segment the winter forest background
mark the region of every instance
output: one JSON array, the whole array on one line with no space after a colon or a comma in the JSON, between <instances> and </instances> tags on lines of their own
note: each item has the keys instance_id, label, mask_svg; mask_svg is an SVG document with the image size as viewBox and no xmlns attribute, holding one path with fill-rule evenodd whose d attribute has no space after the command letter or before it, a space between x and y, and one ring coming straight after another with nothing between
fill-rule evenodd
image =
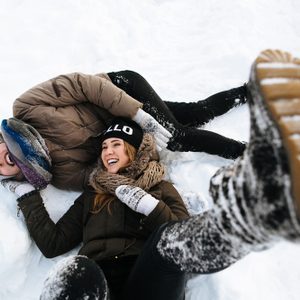
<instances>
[{"instance_id":1,"label":"winter forest background","mask_svg":"<svg viewBox=\"0 0 300 300\"><path fill-rule=\"evenodd\" d=\"M163 99L174 101L197 101L219 91L241 85L247 81L251 64L260 51L267 48L282 48L300 57L300 0L201 0L115 0L111 1L97 0L0 0L0 84L1 88L0 119L12 116L12 103L16 97L34 85L59 74L77 71L88 73L94 73L130 69L141 73L152 85ZM196 276L187 283L186 300L263 300L299 299L300 265L300 246L281 242L268 251L251 254L231 267L217 274ZM15 196L0 187L0 300L22 299L27 300L37 299L47 272L61 257L49 260L43 257L28 235L22 216L17 217ZM200 213L207 200L207 191L210 176L221 166L231 161L202 153L172 153L165 150L161 157L169 169L169 177L183 194L190 191L198 194L200 201L192 194L184 199L191 213ZM247 105L236 109L208 124L206 128L247 142L249 134L249 115ZM63 213L79 193L58 190L50 186L43 193L46 205L55 220ZM76 249L69 254L76 253Z\"/></svg>"}]
</instances>

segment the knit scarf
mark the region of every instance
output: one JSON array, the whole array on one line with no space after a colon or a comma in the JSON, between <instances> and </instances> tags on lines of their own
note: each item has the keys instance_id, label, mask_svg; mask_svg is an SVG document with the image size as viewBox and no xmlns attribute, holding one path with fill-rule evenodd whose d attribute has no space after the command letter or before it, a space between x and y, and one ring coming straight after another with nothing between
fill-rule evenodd
<instances>
[{"instance_id":1,"label":"knit scarf","mask_svg":"<svg viewBox=\"0 0 300 300\"><path fill-rule=\"evenodd\" d=\"M97 193L106 193L114 195L117 187L121 185L130 185L139 187L146 191L157 184L162 181L165 171L164 166L158 162L158 155L155 147L155 143L152 135L146 133L136 155L135 160L127 167L118 174L111 174L104 170L102 162L99 160L98 166L90 175L89 183L94 188Z\"/></svg>"},{"instance_id":2,"label":"knit scarf","mask_svg":"<svg viewBox=\"0 0 300 300\"><path fill-rule=\"evenodd\" d=\"M1 127L2 135L12 159L21 170L26 179L37 189L45 188L51 180L52 176L50 172L51 164L51 159L46 145L44 140L37 131L36 129L20 120L13 118L2 121Z\"/></svg>"}]
</instances>

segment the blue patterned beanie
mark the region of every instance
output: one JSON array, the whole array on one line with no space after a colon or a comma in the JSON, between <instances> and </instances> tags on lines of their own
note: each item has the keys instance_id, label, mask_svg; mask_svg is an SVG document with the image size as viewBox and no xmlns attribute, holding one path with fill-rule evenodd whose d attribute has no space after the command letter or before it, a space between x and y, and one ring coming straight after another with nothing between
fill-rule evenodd
<instances>
[{"instance_id":1,"label":"blue patterned beanie","mask_svg":"<svg viewBox=\"0 0 300 300\"><path fill-rule=\"evenodd\" d=\"M2 120L1 128L2 136L5 143L11 156L11 158L20 169L27 180L37 189L41 189L46 187L50 183L52 176L50 172L51 166L51 159L46 145L44 140L36 129L20 120L13 118Z\"/></svg>"}]
</instances>

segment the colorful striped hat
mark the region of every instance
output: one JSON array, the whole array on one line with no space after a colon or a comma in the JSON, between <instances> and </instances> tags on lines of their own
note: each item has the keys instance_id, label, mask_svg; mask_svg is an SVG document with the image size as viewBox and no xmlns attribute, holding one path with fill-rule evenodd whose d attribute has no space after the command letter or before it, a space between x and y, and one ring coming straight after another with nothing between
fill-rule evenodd
<instances>
[{"instance_id":1,"label":"colorful striped hat","mask_svg":"<svg viewBox=\"0 0 300 300\"><path fill-rule=\"evenodd\" d=\"M12 159L21 170L26 179L37 189L41 189L46 187L50 183L52 176L50 172L51 168L51 159L46 145L44 140L36 129L22 121L15 118L10 118L2 121L1 125L2 137L7 147Z\"/></svg>"}]
</instances>

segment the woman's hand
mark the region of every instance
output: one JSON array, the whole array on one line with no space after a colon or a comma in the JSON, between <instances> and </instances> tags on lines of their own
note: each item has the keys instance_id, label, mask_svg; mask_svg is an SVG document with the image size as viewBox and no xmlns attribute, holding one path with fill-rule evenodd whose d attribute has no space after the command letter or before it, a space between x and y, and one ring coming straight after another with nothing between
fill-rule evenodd
<instances>
[{"instance_id":1,"label":"woman's hand","mask_svg":"<svg viewBox=\"0 0 300 300\"><path fill-rule=\"evenodd\" d=\"M138 109L137 113L136 114L133 118L133 120L141 126L144 131L144 132L149 133L153 135L156 141L157 150L160 151L166 148L169 140L172 136L172 134L156 121L152 116L141 109Z\"/></svg>"},{"instance_id":2,"label":"woman's hand","mask_svg":"<svg viewBox=\"0 0 300 300\"><path fill-rule=\"evenodd\" d=\"M30 192L35 190L34 186L25 181L18 181L6 179L1 181L1 185L8 190L14 193L19 197L20 197Z\"/></svg>"},{"instance_id":3,"label":"woman's hand","mask_svg":"<svg viewBox=\"0 0 300 300\"><path fill-rule=\"evenodd\" d=\"M143 190L141 188L128 185L122 185L118 187L117 186L115 193L119 200L128 206L128 207L137 212L143 214L147 216L152 212L159 202L159 201L149 194Z\"/></svg>"}]
</instances>

